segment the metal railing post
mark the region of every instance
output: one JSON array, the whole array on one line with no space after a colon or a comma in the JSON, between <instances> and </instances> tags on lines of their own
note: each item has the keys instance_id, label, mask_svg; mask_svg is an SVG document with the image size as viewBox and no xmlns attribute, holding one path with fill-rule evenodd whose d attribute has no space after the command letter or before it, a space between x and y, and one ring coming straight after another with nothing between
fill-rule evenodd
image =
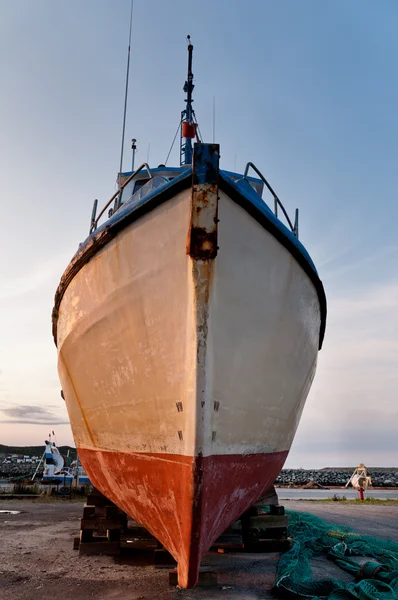
<instances>
[{"instance_id":1,"label":"metal railing post","mask_svg":"<svg viewBox=\"0 0 398 600\"><path fill-rule=\"evenodd\" d=\"M91 217L90 229L90 233L92 232L95 227L95 220L98 203L98 199L95 199L93 205Z\"/></svg>"},{"instance_id":2,"label":"metal railing post","mask_svg":"<svg viewBox=\"0 0 398 600\"><path fill-rule=\"evenodd\" d=\"M274 195L274 213L277 218L278 216L278 200Z\"/></svg>"},{"instance_id":3,"label":"metal railing post","mask_svg":"<svg viewBox=\"0 0 398 600\"><path fill-rule=\"evenodd\" d=\"M295 215L295 222L294 224L295 234L298 240L299 238L299 210L300 209L296 208Z\"/></svg>"},{"instance_id":4,"label":"metal railing post","mask_svg":"<svg viewBox=\"0 0 398 600\"><path fill-rule=\"evenodd\" d=\"M115 210L120 209L121 201L121 197L123 189L127 186L142 169L146 169L150 179L154 178L148 164L144 162L137 170L128 177L122 186L114 193L110 199L105 205L100 212L97 218L95 216L97 205L95 205L95 214L94 211L94 207L93 205L92 219L89 233L91 234L97 228L98 222L101 217L110 204L115 200ZM95 200L94 204L99 201ZM94 215L94 221L93 218L93 213Z\"/></svg>"},{"instance_id":5,"label":"metal railing post","mask_svg":"<svg viewBox=\"0 0 398 600\"><path fill-rule=\"evenodd\" d=\"M254 170L263 182L267 188L273 196L274 200L274 214L278 219L278 205L279 205L293 234L298 238L298 232L299 228L298 223L298 218L299 212L296 207L295 214L295 221L293 225L283 205L274 191L271 186L259 170L252 162L248 162L245 169L243 177L246 181L248 173L250 167Z\"/></svg>"}]
</instances>

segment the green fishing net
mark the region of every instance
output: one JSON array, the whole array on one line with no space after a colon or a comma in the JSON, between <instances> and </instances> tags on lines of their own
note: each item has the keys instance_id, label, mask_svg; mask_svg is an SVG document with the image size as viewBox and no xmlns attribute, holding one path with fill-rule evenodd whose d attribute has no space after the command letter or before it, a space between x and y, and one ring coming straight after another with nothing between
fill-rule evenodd
<instances>
[{"instance_id":1,"label":"green fishing net","mask_svg":"<svg viewBox=\"0 0 398 600\"><path fill-rule=\"evenodd\" d=\"M291 598L309 598L313 600L398 600L398 543L388 539L381 539L357 533L351 529L326 522L320 518L309 514L288 511L289 521L289 533L294 542L292 549L283 555L279 562L273 592L283 592ZM352 576L353 582L343 582L335 578L313 579L311 561L321 557L328 558Z\"/></svg>"}]
</instances>

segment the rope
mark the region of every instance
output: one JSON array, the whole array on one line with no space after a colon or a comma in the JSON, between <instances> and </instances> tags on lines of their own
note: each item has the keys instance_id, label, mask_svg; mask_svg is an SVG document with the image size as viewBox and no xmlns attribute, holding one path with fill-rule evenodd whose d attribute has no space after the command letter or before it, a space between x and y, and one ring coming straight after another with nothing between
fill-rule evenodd
<instances>
[{"instance_id":1,"label":"rope","mask_svg":"<svg viewBox=\"0 0 398 600\"><path fill-rule=\"evenodd\" d=\"M165 166L166 166L172 150L178 133L179 129L181 125L181 121L180 121L177 128L173 141L170 148L165 162Z\"/></svg>"},{"instance_id":2,"label":"rope","mask_svg":"<svg viewBox=\"0 0 398 600\"><path fill-rule=\"evenodd\" d=\"M202 136L198 121L197 120L196 115L194 111L192 111L192 115L195 123L196 123L198 132L199 132L199 141L203 142L203 136Z\"/></svg>"},{"instance_id":3,"label":"rope","mask_svg":"<svg viewBox=\"0 0 398 600\"><path fill-rule=\"evenodd\" d=\"M302 598L338 600L396 600L398 596L398 543L390 539L382 539L360 534L345 527L332 524L310 514L289 511L289 533L294 542L293 547L280 557L274 587L274 592L289 593L291 598ZM315 559L329 559L353 577L352 581L331 577L313 578L311 562ZM369 560L361 565L356 557L365 557Z\"/></svg>"}]
</instances>

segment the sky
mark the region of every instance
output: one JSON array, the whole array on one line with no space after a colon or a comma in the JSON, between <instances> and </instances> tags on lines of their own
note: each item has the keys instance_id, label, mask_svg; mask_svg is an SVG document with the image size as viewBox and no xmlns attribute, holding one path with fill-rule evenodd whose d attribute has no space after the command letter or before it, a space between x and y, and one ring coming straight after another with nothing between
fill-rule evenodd
<instances>
[{"instance_id":1,"label":"sky","mask_svg":"<svg viewBox=\"0 0 398 600\"><path fill-rule=\"evenodd\" d=\"M398 99L397 61L398 53L398 3L394 0L275 1L271 0L135 0L124 170L130 169L130 138L138 139L137 164L148 160L154 167L165 161L183 108L183 85L186 75L186 35L190 33L194 49L194 106L204 141L213 141L213 98L215 105L215 140L221 147L221 168L243 172L246 162L253 161L267 177L291 215L297 205L300 210L300 238L312 256L325 287L328 301L328 320L324 346L319 355L318 371L286 466L295 467L351 466L363 462L369 466L398 466L398 239L397 235ZM103 205L114 192L120 155L130 0L88 0L3 0L0 18L0 186L2 231L0 240L0 443L18 445L40 444L53 428L60 444L73 444L65 405L61 398L51 326L53 299L61 274L88 231L93 199ZM175 146L168 164L178 164L178 150Z\"/></svg>"}]
</instances>

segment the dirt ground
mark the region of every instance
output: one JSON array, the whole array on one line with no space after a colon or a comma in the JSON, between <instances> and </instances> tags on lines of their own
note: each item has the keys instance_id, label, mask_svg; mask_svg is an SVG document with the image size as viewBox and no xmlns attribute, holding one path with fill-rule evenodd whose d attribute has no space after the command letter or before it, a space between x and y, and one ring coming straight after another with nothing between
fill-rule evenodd
<instances>
[{"instance_id":1,"label":"dirt ground","mask_svg":"<svg viewBox=\"0 0 398 600\"><path fill-rule=\"evenodd\" d=\"M204 598L208 600L248 600L273 598L270 594L279 554L250 554L246 553L226 554L208 553L201 564L213 567L218 572L218 585L211 588L196 588L192 590L182 590L168 585L168 569L158 569L153 566L144 566L121 559L104 556L78 556L78 552L73 549L73 538L78 535L83 504L64 501L55 503L11 500L0 500L0 510L16 510L21 512L16 515L0 513L0 599L5 600L34 600L53 596L59 600L85 600L91 598L98 600L164 600L168 599L197 600ZM361 532L381 537L390 537L398 542L398 505L351 505L336 503L318 503L299 501L285 501L286 509L309 512L335 523L349 525ZM335 564L325 562L313 565L314 576L336 575ZM340 579L349 577L338 570Z\"/></svg>"}]
</instances>

